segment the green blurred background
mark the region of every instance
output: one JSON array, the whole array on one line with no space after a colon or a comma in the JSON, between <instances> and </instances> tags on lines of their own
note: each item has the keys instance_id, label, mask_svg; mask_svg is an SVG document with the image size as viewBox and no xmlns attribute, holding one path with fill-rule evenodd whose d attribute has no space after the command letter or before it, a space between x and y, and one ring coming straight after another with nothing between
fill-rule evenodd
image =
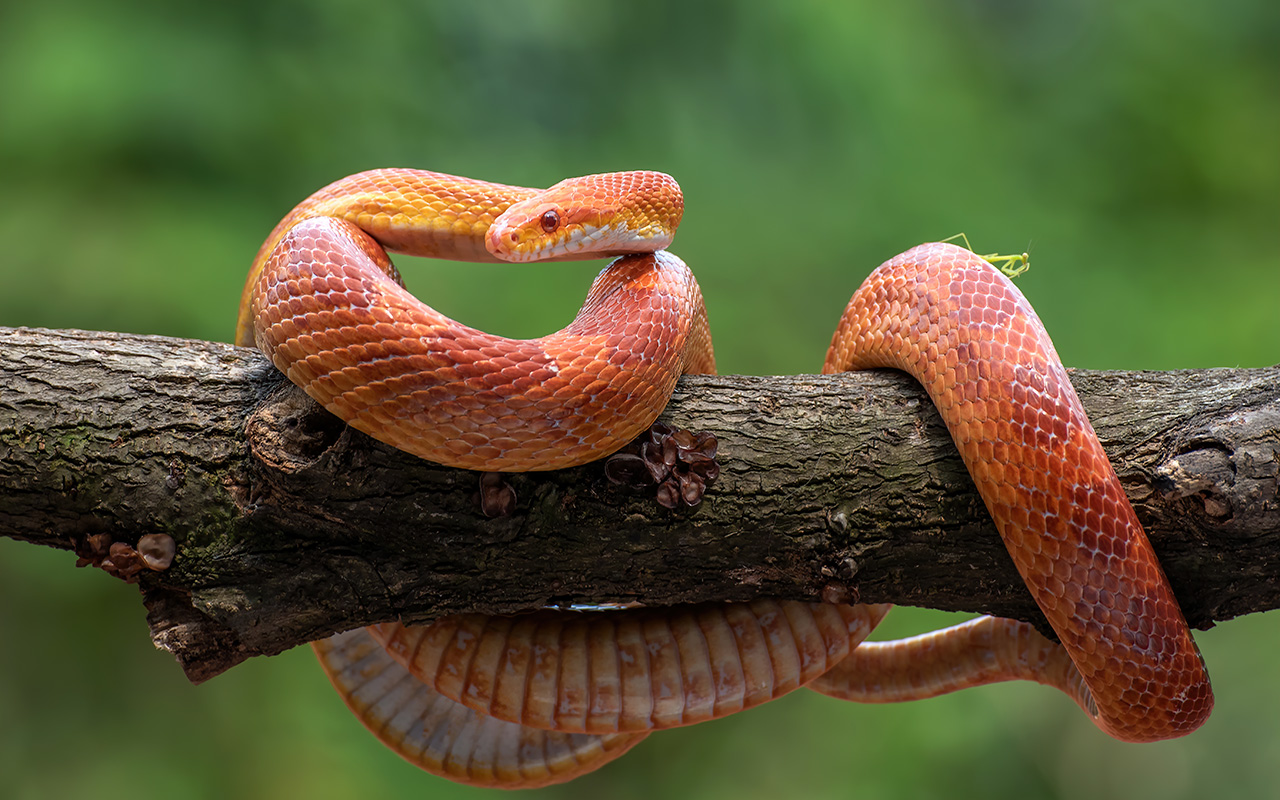
<instances>
[{"instance_id":1,"label":"green blurred background","mask_svg":"<svg viewBox=\"0 0 1280 800\"><path fill-rule=\"evenodd\" d=\"M917 243L964 231L981 251L1032 251L1033 269L1020 280L1069 365L1093 368L1260 366L1280 361L1280 6L1272 0L820 2L687 2L300 3L53 0L0 7L0 324L116 330L228 341L244 272L263 236L294 203L330 180L368 167L414 166L534 186L593 171L652 167L678 176L689 204L675 250L697 271L706 294L722 372L815 372L845 300L873 265ZM72 555L0 540L0 798L489 797L420 773L381 747L346 711L305 649L245 664L201 687L188 686L174 662L151 647L135 590L96 572L71 570ZM1098 733L1066 699L1038 686L997 686L907 706L859 707L801 693L727 720L655 736L612 767L538 797L1119 798L1280 797L1280 714L1275 617L1252 616L1199 635L1219 693L1216 716L1195 736L1161 745L1121 745ZM412 288L441 310L501 334L538 336L569 320L598 264L466 269L401 259ZM889 623L900 634L950 621L938 614L899 609Z\"/></svg>"}]
</instances>

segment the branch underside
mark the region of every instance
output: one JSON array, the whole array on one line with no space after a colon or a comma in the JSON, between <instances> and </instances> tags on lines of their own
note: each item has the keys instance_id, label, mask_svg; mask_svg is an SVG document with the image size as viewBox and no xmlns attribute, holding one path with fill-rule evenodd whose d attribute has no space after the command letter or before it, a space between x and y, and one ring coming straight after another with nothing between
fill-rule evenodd
<instances>
[{"instance_id":1,"label":"branch underside","mask_svg":"<svg viewBox=\"0 0 1280 800\"><path fill-rule=\"evenodd\" d=\"M509 476L518 497L514 514L490 521L479 512L477 473L432 466L349 429L292 386L256 351L223 344L111 333L0 328L0 535L66 549L81 549L94 534L133 544L146 533L170 534L179 544L170 569L143 573L140 582L155 644L173 652L192 681L202 681L253 655L272 654L333 632L396 618L414 622L463 611L507 613L551 605L634 602L654 605L773 597L895 603L993 614L1042 623L927 396L907 377L881 370L837 376L684 377L662 420L718 436L721 474L698 508L670 511L610 484L600 463L566 471ZM1280 605L1280 368L1161 372L1073 372L1071 377L1194 627Z\"/></svg>"}]
</instances>

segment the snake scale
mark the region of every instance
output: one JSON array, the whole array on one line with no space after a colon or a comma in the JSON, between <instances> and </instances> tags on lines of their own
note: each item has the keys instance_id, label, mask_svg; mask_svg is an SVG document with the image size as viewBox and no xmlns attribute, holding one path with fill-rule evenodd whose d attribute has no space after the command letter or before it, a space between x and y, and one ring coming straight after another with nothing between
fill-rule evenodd
<instances>
[{"instance_id":1,"label":"snake scale","mask_svg":"<svg viewBox=\"0 0 1280 800\"><path fill-rule=\"evenodd\" d=\"M1027 679L1055 686L1071 696L1107 734L1127 741L1151 741L1188 734L1206 720L1214 702L1202 661L1169 585L1039 319L1021 293L985 259L954 245L931 242L906 251L878 267L854 294L838 324L822 370L828 373L874 367L903 369L922 383L944 420L1017 567L1060 642L1049 641L1025 623L987 617L900 642L862 643L889 607L774 601L587 613L545 611L513 617L455 616L420 627L391 623L337 635L313 645L333 684L361 721L400 756L434 773L475 785L524 788L566 781L619 757L652 731L721 717L804 687L860 703L910 700L999 680ZM682 373L714 373L715 363L701 292L688 267L667 249L683 214L683 196L672 177L650 171L571 178L543 191L417 170L387 169L354 174L317 191L281 221L260 249L245 285L236 342L260 348L289 379L350 425L398 448L445 465L492 473L557 469L595 461L623 447L654 423ZM575 321L557 333L534 340L509 340L460 325L407 294L386 251L466 261L526 261L619 256L597 276Z\"/></svg>"}]
</instances>

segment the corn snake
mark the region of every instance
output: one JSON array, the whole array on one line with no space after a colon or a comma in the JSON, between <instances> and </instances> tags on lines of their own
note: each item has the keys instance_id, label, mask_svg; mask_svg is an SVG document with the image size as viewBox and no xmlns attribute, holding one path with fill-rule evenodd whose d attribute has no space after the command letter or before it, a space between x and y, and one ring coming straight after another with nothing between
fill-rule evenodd
<instances>
[{"instance_id":1,"label":"corn snake","mask_svg":"<svg viewBox=\"0 0 1280 800\"><path fill-rule=\"evenodd\" d=\"M888 608L762 601L668 610L648 609L569 617L548 611L516 618L454 617L416 628L390 623L340 635L313 645L335 686L362 721L400 755L430 771L471 784L519 788L566 781L622 755L650 731L724 716L803 686L861 702L915 699L995 680L1034 679L1066 691L1109 735L1146 742L1182 735L1201 725L1213 706L1208 678L1172 592L1042 326L1022 294L985 260L957 246L935 243L914 248L882 264L854 295L836 329L823 372L887 366L905 370L922 382L945 420L1018 568L1062 643L1050 642L1025 623L986 618L900 643L862 643ZM491 472L555 469L597 460L625 445L653 423L681 374L715 371L702 294L686 265L666 249L684 210L677 185L659 173L622 173L571 179L543 192L415 170L379 170L339 180L304 201L267 237L245 285L236 342L260 347L287 376L347 423L383 441L442 464ZM442 316L405 293L385 250L461 260L542 260L619 255L596 279L576 320L559 333L526 342L490 336Z\"/></svg>"}]
</instances>

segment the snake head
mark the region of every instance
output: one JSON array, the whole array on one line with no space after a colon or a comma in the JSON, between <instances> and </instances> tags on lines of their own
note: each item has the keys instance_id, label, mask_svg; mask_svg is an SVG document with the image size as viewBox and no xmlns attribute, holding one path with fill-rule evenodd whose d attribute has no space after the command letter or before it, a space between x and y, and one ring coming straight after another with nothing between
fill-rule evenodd
<instances>
[{"instance_id":1,"label":"snake head","mask_svg":"<svg viewBox=\"0 0 1280 800\"><path fill-rule=\"evenodd\" d=\"M619 172L567 179L538 194L509 206L491 225L486 236L486 249L499 259L515 262L555 259L589 258L657 251L669 247L683 212L683 197L678 185L671 176L655 172Z\"/></svg>"}]
</instances>

